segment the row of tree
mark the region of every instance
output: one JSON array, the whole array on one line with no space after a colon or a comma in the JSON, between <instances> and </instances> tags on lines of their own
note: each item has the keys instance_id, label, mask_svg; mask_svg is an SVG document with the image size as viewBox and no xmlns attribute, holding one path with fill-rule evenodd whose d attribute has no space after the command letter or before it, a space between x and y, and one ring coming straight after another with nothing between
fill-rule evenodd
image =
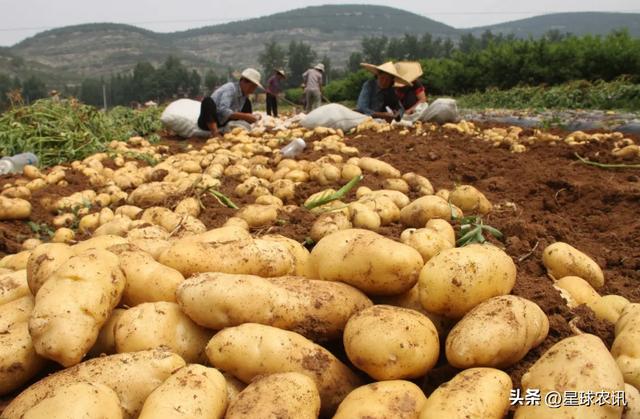
<instances>
[{"instance_id":1,"label":"row of tree","mask_svg":"<svg viewBox=\"0 0 640 419\"><path fill-rule=\"evenodd\" d=\"M20 91L23 99L27 103L45 97L47 94L47 89L44 81L40 78L36 76L30 76L22 80L18 77L11 77L5 74L0 74L0 109L4 109L10 105L10 101L8 93L12 91Z\"/></svg>"}]
</instances>

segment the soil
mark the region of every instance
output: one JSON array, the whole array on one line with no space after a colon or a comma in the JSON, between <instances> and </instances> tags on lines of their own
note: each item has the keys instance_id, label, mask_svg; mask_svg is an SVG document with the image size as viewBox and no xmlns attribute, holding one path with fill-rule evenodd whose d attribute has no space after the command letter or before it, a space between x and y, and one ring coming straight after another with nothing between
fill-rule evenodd
<instances>
[{"instance_id":1,"label":"soil","mask_svg":"<svg viewBox=\"0 0 640 419\"><path fill-rule=\"evenodd\" d=\"M577 161L574 152L594 160L604 158L606 162L629 163L609 155L613 144L593 144L572 147L564 144L534 144L524 153L516 154L464 135L440 129L422 136L400 136L395 132L377 134L369 132L346 142L359 148L362 156L376 157L391 164L402 172L414 172L426 176L437 190L443 188L451 189L457 184L471 184L484 193L494 205L494 210L483 221L503 232L505 238L499 243L514 260L519 271L513 294L527 298L538 304L549 317L550 331L547 339L518 363L506 370L518 387L523 374L551 345L572 334L569 323L575 317L580 317L576 324L579 329L600 336L609 347L613 337L613 325L599 320L584 306L570 310L553 286L541 261L541 254L546 246L556 241L564 241L588 254L603 268L607 284L599 291L601 295L619 294L634 302L640 302L640 174L637 169L603 169L585 165ZM281 234L303 242L307 237L315 216L302 208L289 213L283 213L274 225L254 230L255 234ZM0 222L0 251L6 253L18 252L20 242L34 233L23 221ZM31 222L49 223L52 215L38 203L47 196L66 194L89 187L87 182L74 174L65 190L47 189L36 194ZM205 207L200 218L208 228L219 227L236 211L224 207L213 197L207 196L202 199ZM441 362L435 370L419 382L427 392L456 372ZM181 151L190 143L196 150L205 143L201 140L178 141L173 138L164 140L172 150ZM296 196L299 205L311 194L329 186L306 184L298 189ZM225 182L220 190L241 206L253 200L238 197L233 190L238 183ZM397 240L403 228L398 224L385 227L380 233ZM366 174L362 185L379 188L383 180ZM299 158L316 158L322 155L308 147ZM485 129L497 124L479 124ZM347 201L355 198L353 190ZM0 180L0 186L10 179Z\"/></svg>"}]
</instances>

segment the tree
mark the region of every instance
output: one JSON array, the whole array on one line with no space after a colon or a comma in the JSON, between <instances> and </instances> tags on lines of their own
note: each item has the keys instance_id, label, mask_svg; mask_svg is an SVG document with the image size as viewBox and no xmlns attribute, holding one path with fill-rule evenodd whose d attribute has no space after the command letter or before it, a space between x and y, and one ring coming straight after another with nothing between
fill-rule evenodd
<instances>
[{"instance_id":1,"label":"tree","mask_svg":"<svg viewBox=\"0 0 640 419\"><path fill-rule=\"evenodd\" d=\"M381 37L366 37L361 41L363 60L366 62L374 64L381 64L384 60L387 49L388 39L385 35Z\"/></svg>"},{"instance_id":2,"label":"tree","mask_svg":"<svg viewBox=\"0 0 640 419\"><path fill-rule=\"evenodd\" d=\"M212 93L216 88L223 84L226 80L226 78L222 76L218 76L211 68L205 74L204 80L204 84L208 94Z\"/></svg>"},{"instance_id":3,"label":"tree","mask_svg":"<svg viewBox=\"0 0 640 419\"><path fill-rule=\"evenodd\" d=\"M316 59L317 55L311 48L309 45L302 42L291 41L288 51L289 83L290 86L299 86L302 82L302 74L309 68L310 68Z\"/></svg>"},{"instance_id":4,"label":"tree","mask_svg":"<svg viewBox=\"0 0 640 419\"><path fill-rule=\"evenodd\" d=\"M475 51L479 49L479 42L470 32L461 36L460 41L458 47L460 51L466 54Z\"/></svg>"},{"instance_id":5,"label":"tree","mask_svg":"<svg viewBox=\"0 0 640 419\"><path fill-rule=\"evenodd\" d=\"M80 93L80 100L86 104L93 105L99 107L103 106L103 92L102 87L103 83L102 80L93 78L87 78L82 81Z\"/></svg>"},{"instance_id":6,"label":"tree","mask_svg":"<svg viewBox=\"0 0 640 419\"><path fill-rule=\"evenodd\" d=\"M189 74L187 70L182 64L179 58L170 55L156 73L157 80L160 99L166 99L184 95L188 92L188 80Z\"/></svg>"},{"instance_id":7,"label":"tree","mask_svg":"<svg viewBox=\"0 0 640 419\"><path fill-rule=\"evenodd\" d=\"M158 81L156 74L156 70L150 62L138 62L134 68L133 75L131 82L131 91L133 99L140 102L145 102L151 99L157 99L159 95Z\"/></svg>"},{"instance_id":8,"label":"tree","mask_svg":"<svg viewBox=\"0 0 640 419\"><path fill-rule=\"evenodd\" d=\"M332 67L330 58L326 55L325 54L322 58L321 62L324 66L325 68L324 73L325 79L325 83L329 83L332 76Z\"/></svg>"},{"instance_id":9,"label":"tree","mask_svg":"<svg viewBox=\"0 0 640 419\"><path fill-rule=\"evenodd\" d=\"M268 77L276 69L280 69L285 67L286 57L286 51L278 44L274 40L264 44L265 49L259 56L258 60L264 73Z\"/></svg>"},{"instance_id":10,"label":"tree","mask_svg":"<svg viewBox=\"0 0 640 419\"><path fill-rule=\"evenodd\" d=\"M11 78L7 75L0 73L0 109L4 109L8 105L8 101L6 95L10 91L12 87L12 82Z\"/></svg>"},{"instance_id":11,"label":"tree","mask_svg":"<svg viewBox=\"0 0 640 419\"><path fill-rule=\"evenodd\" d=\"M188 79L188 90L189 96L193 97L200 95L201 87L201 83L202 79L199 73L194 69L193 69Z\"/></svg>"},{"instance_id":12,"label":"tree","mask_svg":"<svg viewBox=\"0 0 640 419\"><path fill-rule=\"evenodd\" d=\"M47 92L45 83L40 79L36 76L32 75L23 82L22 87L22 94L27 104L38 99L43 98L47 96Z\"/></svg>"}]
</instances>

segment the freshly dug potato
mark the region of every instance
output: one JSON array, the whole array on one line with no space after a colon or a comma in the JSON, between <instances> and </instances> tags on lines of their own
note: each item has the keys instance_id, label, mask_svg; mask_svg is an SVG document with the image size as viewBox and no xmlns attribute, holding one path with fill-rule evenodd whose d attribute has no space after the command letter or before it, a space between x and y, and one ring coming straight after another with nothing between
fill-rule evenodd
<instances>
[{"instance_id":1,"label":"freshly dug potato","mask_svg":"<svg viewBox=\"0 0 640 419\"><path fill-rule=\"evenodd\" d=\"M226 373L222 373L226 381L227 395L228 404L235 400L244 388L246 388L246 384L236 378L230 374Z\"/></svg>"},{"instance_id":2,"label":"freshly dug potato","mask_svg":"<svg viewBox=\"0 0 640 419\"><path fill-rule=\"evenodd\" d=\"M406 181L412 190L417 192L421 195L434 195L434 189L430 181L425 177L417 174L413 172L408 172L403 175L402 179Z\"/></svg>"},{"instance_id":3,"label":"freshly dug potato","mask_svg":"<svg viewBox=\"0 0 640 419\"><path fill-rule=\"evenodd\" d=\"M616 324L615 332L616 336L611 349L611 353L615 359L624 377L624 381L640 390L640 304L634 303L630 303L624 308Z\"/></svg>"},{"instance_id":4,"label":"freshly dug potato","mask_svg":"<svg viewBox=\"0 0 640 419\"><path fill-rule=\"evenodd\" d=\"M622 419L640 419L640 393L638 389L629 384L625 384L625 399L627 403Z\"/></svg>"},{"instance_id":5,"label":"freshly dug potato","mask_svg":"<svg viewBox=\"0 0 640 419\"><path fill-rule=\"evenodd\" d=\"M486 198L484 194L474 187L470 185L459 185L449 194L449 201L466 213L486 215L492 210L492 203Z\"/></svg>"},{"instance_id":6,"label":"freshly dug potato","mask_svg":"<svg viewBox=\"0 0 640 419\"><path fill-rule=\"evenodd\" d=\"M462 215L456 208L440 197L433 195L426 195L415 200L400 210L400 222L407 227L413 227L420 228L425 227L427 222L432 219L443 219L448 221L452 219L452 214L458 217Z\"/></svg>"},{"instance_id":7,"label":"freshly dug potato","mask_svg":"<svg viewBox=\"0 0 640 419\"><path fill-rule=\"evenodd\" d=\"M604 276L602 271L595 261L587 255L568 244L563 242L556 242L546 247L543 252L542 259L543 263L547 269L548 273L552 278L557 279L567 276L577 276L587 281L590 285L596 289L601 288L604 284Z\"/></svg>"},{"instance_id":8,"label":"freshly dug potato","mask_svg":"<svg viewBox=\"0 0 640 419\"><path fill-rule=\"evenodd\" d=\"M408 184L405 180L401 178L395 179L385 179L383 185L384 189L395 190L403 193L408 195L410 188Z\"/></svg>"},{"instance_id":9,"label":"freshly dug potato","mask_svg":"<svg viewBox=\"0 0 640 419\"><path fill-rule=\"evenodd\" d=\"M122 419L122 408L116 392L104 385L81 381L70 385L53 389L52 393L24 413L23 419L66 419L89 418L112 419Z\"/></svg>"},{"instance_id":10,"label":"freshly dug potato","mask_svg":"<svg viewBox=\"0 0 640 419\"><path fill-rule=\"evenodd\" d=\"M115 339L115 329L118 319L128 310L120 308L116 308L112 312L109 318L101 329L96 342L88 354L92 357L96 357L103 354L110 355L117 353Z\"/></svg>"},{"instance_id":11,"label":"freshly dug potato","mask_svg":"<svg viewBox=\"0 0 640 419\"><path fill-rule=\"evenodd\" d=\"M452 366L462 369L474 367L493 367L502 369L517 363L532 349L544 341L549 331L549 323L546 315L536 304L523 298L511 295L505 295L488 299L477 306L468 313L453 327L446 340L446 353L447 359Z\"/></svg>"},{"instance_id":12,"label":"freshly dug potato","mask_svg":"<svg viewBox=\"0 0 640 419\"><path fill-rule=\"evenodd\" d=\"M400 380L388 380L362 386L349 393L339 406L333 419L374 419L378 418L417 419L427 399L421 389L411 382Z\"/></svg>"},{"instance_id":13,"label":"freshly dug potato","mask_svg":"<svg viewBox=\"0 0 640 419\"><path fill-rule=\"evenodd\" d=\"M0 305L0 397L18 389L34 376L44 365L44 359L36 354L28 328L28 321L33 308L33 297L29 294Z\"/></svg>"},{"instance_id":14,"label":"freshly dug potato","mask_svg":"<svg viewBox=\"0 0 640 419\"><path fill-rule=\"evenodd\" d=\"M252 204L244 206L237 212L236 216L246 221L249 227L259 227L271 224L273 222L278 218L278 207L274 205L264 205Z\"/></svg>"},{"instance_id":15,"label":"freshly dug potato","mask_svg":"<svg viewBox=\"0 0 640 419\"><path fill-rule=\"evenodd\" d=\"M228 328L216 333L207 346L206 352L210 362L214 367L227 371L247 384L260 375L288 372L298 372L314 379L322 401L322 414L332 413L345 396L361 383L358 377L327 350L296 333L254 323L246 323L240 326Z\"/></svg>"},{"instance_id":16,"label":"freshly dug potato","mask_svg":"<svg viewBox=\"0 0 640 419\"><path fill-rule=\"evenodd\" d=\"M441 235L455 248L456 242L456 238L455 231L449 221L442 219L432 219L427 222L425 227L433 230L437 232Z\"/></svg>"},{"instance_id":17,"label":"freshly dug potato","mask_svg":"<svg viewBox=\"0 0 640 419\"><path fill-rule=\"evenodd\" d=\"M0 259L0 268L10 269L14 271L22 270L27 268L28 260L32 251L30 250L25 250L15 254L8 255Z\"/></svg>"},{"instance_id":18,"label":"freshly dug potato","mask_svg":"<svg viewBox=\"0 0 640 419\"><path fill-rule=\"evenodd\" d=\"M179 182L153 182L142 184L130 193L127 199L127 202L132 205L145 208L157 205L162 205L169 199L174 199L182 195L191 187L191 183L188 181L183 181Z\"/></svg>"},{"instance_id":19,"label":"freshly dug potato","mask_svg":"<svg viewBox=\"0 0 640 419\"><path fill-rule=\"evenodd\" d=\"M555 344L540 358L536 361L524 375L521 380L524 393L528 389L538 390L542 401L539 406L518 406L514 418L518 419L589 418L607 419L621 418L623 407L613 405L609 399L606 404L601 405L594 403L590 405L570 406L565 405L558 407L549 406L544 400L549 392L555 391L561 394L566 391L585 392L606 392L611 393L624 390L624 383L622 375L613 358L601 340L596 336L588 334L584 334L566 338Z\"/></svg>"},{"instance_id":20,"label":"freshly dug potato","mask_svg":"<svg viewBox=\"0 0 640 419\"><path fill-rule=\"evenodd\" d=\"M0 194L0 221L22 219L30 218L32 208L30 202L24 199L18 198L9 198Z\"/></svg>"},{"instance_id":21,"label":"freshly dug potato","mask_svg":"<svg viewBox=\"0 0 640 419\"><path fill-rule=\"evenodd\" d=\"M75 232L71 229L65 227L61 227L56 230L51 240L54 243L69 243L73 241L75 237Z\"/></svg>"},{"instance_id":22,"label":"freshly dug potato","mask_svg":"<svg viewBox=\"0 0 640 419\"><path fill-rule=\"evenodd\" d=\"M192 419L223 419L227 406L227 391L225 378L219 371L213 368L209 368L196 364L183 367L172 375L151 393L144 403L139 419L179 418Z\"/></svg>"},{"instance_id":23,"label":"freshly dug potato","mask_svg":"<svg viewBox=\"0 0 640 419\"><path fill-rule=\"evenodd\" d=\"M118 304L125 286L125 278L120 270L117 256L107 251L95 249L80 254L71 258L61 265L55 272L40 288L36 296L34 309L29 322L29 329L37 353L42 356L54 360L66 367L77 364L91 348L97 339L101 327L105 323L114 307Z\"/></svg>"},{"instance_id":24,"label":"freshly dug potato","mask_svg":"<svg viewBox=\"0 0 640 419\"><path fill-rule=\"evenodd\" d=\"M437 388L427 400L420 414L419 419L433 419L437 418L458 419L478 418L487 419L502 419L508 411L510 404L510 392L512 388L512 382L509 376L502 371L491 368L471 368L458 373L453 379Z\"/></svg>"},{"instance_id":25,"label":"freshly dug potato","mask_svg":"<svg viewBox=\"0 0 640 419\"><path fill-rule=\"evenodd\" d=\"M311 252L311 264L317 278L324 280L344 282L359 289L367 294L378 295L396 295L408 291L416 283L418 275L423 264L421 255L414 249L409 246L399 243L370 231L359 229L350 229L336 232L321 239Z\"/></svg>"},{"instance_id":26,"label":"freshly dug potato","mask_svg":"<svg viewBox=\"0 0 640 419\"><path fill-rule=\"evenodd\" d=\"M583 304L590 304L600 299L600 295L593 289L589 283L581 278L574 276L567 276L560 279L554 283L554 287L560 292L562 296L567 302L568 307L573 308Z\"/></svg>"},{"instance_id":27,"label":"freshly dug potato","mask_svg":"<svg viewBox=\"0 0 640 419\"><path fill-rule=\"evenodd\" d=\"M617 322L623 310L630 302L624 297L617 295L606 295L593 302L586 304L595 314L597 318L608 321L614 324Z\"/></svg>"},{"instance_id":28,"label":"freshly dug potato","mask_svg":"<svg viewBox=\"0 0 640 419\"><path fill-rule=\"evenodd\" d=\"M179 304L168 302L156 302L154 303L145 303L129 309L118 318L115 328L115 336L116 352L121 353L132 352L151 349L161 346L167 347L173 352L179 355L188 363L202 363L206 359L204 349L213 333L196 324L180 310Z\"/></svg>"},{"instance_id":29,"label":"freshly dug potato","mask_svg":"<svg viewBox=\"0 0 640 419\"><path fill-rule=\"evenodd\" d=\"M177 299L183 311L199 325L216 330L251 322L268 325L295 332L315 341L325 341L340 337L346 323L352 315L372 304L366 296L356 289L341 283L305 279L300 277L284 277L267 279L250 275L236 275L220 273L204 273L192 277L182 283L178 288Z\"/></svg>"},{"instance_id":30,"label":"freshly dug potato","mask_svg":"<svg viewBox=\"0 0 640 419\"><path fill-rule=\"evenodd\" d=\"M365 205L359 202L352 202L348 207L352 223L355 228L369 230L374 232L378 231L382 223L382 221L378 213L377 213Z\"/></svg>"},{"instance_id":31,"label":"freshly dug potato","mask_svg":"<svg viewBox=\"0 0 640 419\"><path fill-rule=\"evenodd\" d=\"M428 318L417 311L388 305L376 305L365 309L353 315L346 324L343 339L346 352L352 363L373 378L379 381L422 377L437 363L439 352L439 340L436 328Z\"/></svg>"},{"instance_id":32,"label":"freshly dug potato","mask_svg":"<svg viewBox=\"0 0 640 419\"><path fill-rule=\"evenodd\" d=\"M326 236L337 231L345 230L353 227L349 219L343 212L329 212L320 215L311 227L310 236L316 243Z\"/></svg>"},{"instance_id":33,"label":"freshly dug potato","mask_svg":"<svg viewBox=\"0 0 640 419\"><path fill-rule=\"evenodd\" d=\"M103 224L94 231L93 236L108 235L113 235L122 237L126 236L132 225L132 221L127 217L117 216L108 222Z\"/></svg>"},{"instance_id":34,"label":"freshly dug potato","mask_svg":"<svg viewBox=\"0 0 640 419\"><path fill-rule=\"evenodd\" d=\"M2 419L18 419L23 418L24 413L46 398L55 391L82 382L87 382L104 385L112 389L118 395L125 419L132 419L137 417L147 396L174 372L184 366L185 362L178 355L162 350L155 350L132 353L120 354L97 358L90 360L48 376L32 385L17 396L6 408L2 414Z\"/></svg>"},{"instance_id":35,"label":"freshly dug potato","mask_svg":"<svg viewBox=\"0 0 640 419\"><path fill-rule=\"evenodd\" d=\"M245 388L234 401L230 403L225 419L253 419L278 418L317 419L320 410L321 400L315 382L309 376L296 372L284 372L265 376L254 381Z\"/></svg>"},{"instance_id":36,"label":"freshly dug potato","mask_svg":"<svg viewBox=\"0 0 640 419\"><path fill-rule=\"evenodd\" d=\"M401 174L398 170L391 165L387 163L377 159L368 157L363 157L358 160L358 165L363 171L368 172L374 173L386 178L399 178Z\"/></svg>"},{"instance_id":37,"label":"freshly dug potato","mask_svg":"<svg viewBox=\"0 0 640 419\"><path fill-rule=\"evenodd\" d=\"M174 211L177 214L183 214L190 215L194 217L198 217L200 215L201 209L199 201L195 197L186 198L179 202Z\"/></svg>"},{"instance_id":38,"label":"freshly dug potato","mask_svg":"<svg viewBox=\"0 0 640 419\"><path fill-rule=\"evenodd\" d=\"M127 244L128 240L122 237L111 235L103 235L101 236L93 237L87 240L80 242L72 247L72 249L76 255L77 255L91 249L100 249L104 250L112 246L123 244Z\"/></svg>"},{"instance_id":39,"label":"freshly dug potato","mask_svg":"<svg viewBox=\"0 0 640 419\"><path fill-rule=\"evenodd\" d=\"M310 252L302 244L297 241L281 235L271 234L260 236L261 240L276 242L283 244L287 247L294 260L294 268L290 275L293 275L311 277L313 273L310 263Z\"/></svg>"},{"instance_id":40,"label":"freshly dug potato","mask_svg":"<svg viewBox=\"0 0 640 419\"><path fill-rule=\"evenodd\" d=\"M75 255L75 253L70 246L60 243L46 243L34 249L29 258L27 264L27 280L32 294L36 295L41 286L52 276L57 269L69 259Z\"/></svg>"},{"instance_id":41,"label":"freshly dug potato","mask_svg":"<svg viewBox=\"0 0 640 419\"><path fill-rule=\"evenodd\" d=\"M401 209L408 205L410 201L409 197L400 191L384 189L382 190L376 190L374 191L369 188L365 187L359 187L356 192L356 197L359 199L367 197L376 198L382 196L386 197L392 200L397 207Z\"/></svg>"},{"instance_id":42,"label":"freshly dug potato","mask_svg":"<svg viewBox=\"0 0 640 419\"><path fill-rule=\"evenodd\" d=\"M455 247L455 245L451 244L448 237L434 229L430 228L423 228L419 229L411 228L403 231L401 235L401 242L410 246L418 251L421 255L425 263L441 251Z\"/></svg>"},{"instance_id":43,"label":"freshly dug potato","mask_svg":"<svg viewBox=\"0 0 640 419\"><path fill-rule=\"evenodd\" d=\"M427 311L443 315L450 318L461 318L475 306L492 297L509 294L515 284L516 274L516 268L512 259L503 251L493 245L485 244L473 244L464 247L444 250L428 261L420 273L419 288L421 303Z\"/></svg>"},{"instance_id":44,"label":"freshly dug potato","mask_svg":"<svg viewBox=\"0 0 640 419\"><path fill-rule=\"evenodd\" d=\"M27 270L20 270L12 272L0 274L0 306L23 297L31 295L27 281Z\"/></svg>"}]
</instances>

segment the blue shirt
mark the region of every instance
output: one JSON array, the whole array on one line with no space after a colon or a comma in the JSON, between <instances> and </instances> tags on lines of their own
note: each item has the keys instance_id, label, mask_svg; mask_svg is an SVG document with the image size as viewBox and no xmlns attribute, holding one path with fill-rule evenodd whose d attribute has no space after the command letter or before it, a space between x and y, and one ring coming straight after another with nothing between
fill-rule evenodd
<instances>
[{"instance_id":1,"label":"blue shirt","mask_svg":"<svg viewBox=\"0 0 640 419\"><path fill-rule=\"evenodd\" d=\"M216 105L217 113L217 119L220 125L226 124L233 113L241 111L247 99L247 97L243 95L238 82L228 82L214 91L211 96Z\"/></svg>"},{"instance_id":2,"label":"blue shirt","mask_svg":"<svg viewBox=\"0 0 640 419\"><path fill-rule=\"evenodd\" d=\"M363 84L357 103L357 111L367 115L371 115L376 112L386 112L386 106L394 110L400 110L400 115L404 111L395 93L395 89L392 87L385 89L380 89L376 79L370 79Z\"/></svg>"}]
</instances>

